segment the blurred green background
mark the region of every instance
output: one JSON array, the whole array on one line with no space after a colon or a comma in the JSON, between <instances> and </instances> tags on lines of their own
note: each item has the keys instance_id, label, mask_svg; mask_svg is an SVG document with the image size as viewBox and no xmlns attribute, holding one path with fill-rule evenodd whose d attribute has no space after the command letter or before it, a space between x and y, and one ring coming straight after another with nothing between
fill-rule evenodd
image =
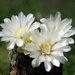
<instances>
[{"instance_id":1,"label":"blurred green background","mask_svg":"<svg viewBox=\"0 0 75 75\"><path fill-rule=\"evenodd\" d=\"M50 15L48 14L53 14L53 16L56 12L60 11L58 12L61 12L62 16L62 19L67 18L72 18L73 20L72 25L75 26L75 0L0 0L0 23L3 23L3 19L6 18L11 18L12 15L19 15L17 14L21 11L26 15L30 13L33 13L36 18L36 19L38 22L40 18L44 17L48 17ZM8 75L9 71L9 63L8 56L8 52L5 47L6 46L5 42L1 42L0 40L0 75ZM71 45L70 45L72 49L71 51L65 54L66 56L69 60L63 67L63 75L75 75L75 44ZM75 36L71 36L74 38L75 40ZM1 31L1 27L0 29Z\"/></svg>"}]
</instances>

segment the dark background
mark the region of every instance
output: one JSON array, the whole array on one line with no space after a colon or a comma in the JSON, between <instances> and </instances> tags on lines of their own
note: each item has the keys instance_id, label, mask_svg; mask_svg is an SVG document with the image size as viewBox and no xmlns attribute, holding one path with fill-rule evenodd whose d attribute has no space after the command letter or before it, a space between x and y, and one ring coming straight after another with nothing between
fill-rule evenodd
<instances>
[{"instance_id":1,"label":"dark background","mask_svg":"<svg viewBox=\"0 0 75 75\"><path fill-rule=\"evenodd\" d=\"M12 15L18 15L21 11L26 15L30 13L33 13L36 18L37 21L39 21L39 19L43 17L47 17L51 14L53 14L53 15L57 12L59 11L61 13L62 17L62 19L67 18L72 18L72 22L73 20L72 25L74 28L75 24L75 0L0 0L0 23L3 23L3 19L6 18L11 18ZM6 46L5 42L0 42L0 75L8 75L9 69L9 63L8 56L8 52L5 47ZM75 44L71 45L70 45L72 49L70 52L66 53L65 52L65 56L70 60L63 66L63 75L75 75ZM75 40L75 36L71 36L74 38ZM1 27L0 29L1 31Z\"/></svg>"}]
</instances>

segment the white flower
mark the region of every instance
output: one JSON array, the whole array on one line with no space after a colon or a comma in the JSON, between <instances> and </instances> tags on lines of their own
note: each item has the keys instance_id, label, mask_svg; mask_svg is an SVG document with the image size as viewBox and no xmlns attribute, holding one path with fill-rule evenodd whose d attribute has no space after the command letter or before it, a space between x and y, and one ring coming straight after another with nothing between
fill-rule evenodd
<instances>
[{"instance_id":1,"label":"white flower","mask_svg":"<svg viewBox=\"0 0 75 75\"><path fill-rule=\"evenodd\" d=\"M33 17L33 14L30 13L30 14L28 14L26 17L21 11L18 16L14 16L14 15L11 17L11 20L7 18L4 19L4 23L1 24L1 26L3 28L2 31L0 32L0 37L3 37L1 38L1 41L10 41L10 43L8 44L7 49L13 49L16 43L16 45L20 47L23 45L23 40L21 39L21 37L25 33L33 31L34 29L38 28L40 24L38 22L35 22L34 24L33 22L35 18ZM32 23L33 23L33 24Z\"/></svg>"},{"instance_id":2,"label":"white flower","mask_svg":"<svg viewBox=\"0 0 75 75\"><path fill-rule=\"evenodd\" d=\"M54 65L58 67L60 66L60 63L65 64L66 61L68 61L66 57L64 56L63 52L68 52L70 49L70 47L69 47L67 42L64 40L62 39L61 41L56 30L55 29L54 27L51 31L50 29L50 32L49 32L44 24L42 25L41 26L41 32L37 31L33 31L33 36L32 34L31 40L35 43L30 43L26 45L25 49L31 52L30 55L31 58L35 58L32 60L32 65L33 67L37 67L43 62L44 62L44 66L46 71L50 71L52 67L52 65Z\"/></svg>"},{"instance_id":3,"label":"white flower","mask_svg":"<svg viewBox=\"0 0 75 75\"><path fill-rule=\"evenodd\" d=\"M40 19L41 22L46 25L49 31L52 29L53 29L54 25L55 26L58 33L60 37L61 38L65 39L69 44L73 44L74 42L75 41L71 38L69 37L75 34L75 28L72 28L71 22L72 24L72 19L68 19L68 18L61 20L61 16L60 12L58 12L54 15L56 16L54 18L53 15L50 15L50 17L46 19L44 18Z\"/></svg>"}]
</instances>

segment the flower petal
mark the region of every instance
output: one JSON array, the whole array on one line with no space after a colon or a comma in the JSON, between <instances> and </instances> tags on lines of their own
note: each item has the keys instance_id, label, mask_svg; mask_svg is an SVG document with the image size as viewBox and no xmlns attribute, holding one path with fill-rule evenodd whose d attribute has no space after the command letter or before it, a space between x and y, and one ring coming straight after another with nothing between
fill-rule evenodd
<instances>
[{"instance_id":1,"label":"flower petal","mask_svg":"<svg viewBox=\"0 0 75 75\"><path fill-rule=\"evenodd\" d=\"M16 45L20 47L23 45L23 40L19 39L18 41L17 39Z\"/></svg>"},{"instance_id":2,"label":"flower petal","mask_svg":"<svg viewBox=\"0 0 75 75\"><path fill-rule=\"evenodd\" d=\"M72 23L72 19L67 19L67 18L63 20L62 19L61 26L60 25L61 29L66 29L68 25L70 25Z\"/></svg>"},{"instance_id":3,"label":"flower petal","mask_svg":"<svg viewBox=\"0 0 75 75\"><path fill-rule=\"evenodd\" d=\"M40 29L41 29L40 33L41 33L43 38L42 37L42 41L44 39L47 39L47 31L48 31L47 27L43 24L41 24Z\"/></svg>"},{"instance_id":4,"label":"flower petal","mask_svg":"<svg viewBox=\"0 0 75 75\"><path fill-rule=\"evenodd\" d=\"M55 51L57 51L60 52L58 51L67 52L71 50L70 46L66 45L67 46L65 46L57 49L56 48L54 52L51 53L55 53Z\"/></svg>"},{"instance_id":5,"label":"flower petal","mask_svg":"<svg viewBox=\"0 0 75 75\"><path fill-rule=\"evenodd\" d=\"M26 22L26 18L24 14L22 13L24 12L20 12L18 16L20 22L20 26L23 28L25 28Z\"/></svg>"},{"instance_id":6,"label":"flower petal","mask_svg":"<svg viewBox=\"0 0 75 75\"><path fill-rule=\"evenodd\" d=\"M1 41L15 41L16 39L12 37L6 36L5 36L1 38Z\"/></svg>"},{"instance_id":7,"label":"flower petal","mask_svg":"<svg viewBox=\"0 0 75 75\"><path fill-rule=\"evenodd\" d=\"M31 51L35 51L40 49L38 45L31 43L30 43L26 45L25 48L26 50Z\"/></svg>"},{"instance_id":8,"label":"flower petal","mask_svg":"<svg viewBox=\"0 0 75 75\"><path fill-rule=\"evenodd\" d=\"M37 60L37 61L36 65L39 66L43 61L44 63L45 59L44 55L40 55Z\"/></svg>"},{"instance_id":9,"label":"flower petal","mask_svg":"<svg viewBox=\"0 0 75 75\"><path fill-rule=\"evenodd\" d=\"M50 56L46 55L45 58L46 60L50 62L52 60Z\"/></svg>"},{"instance_id":10,"label":"flower petal","mask_svg":"<svg viewBox=\"0 0 75 75\"><path fill-rule=\"evenodd\" d=\"M63 51L66 52L70 51L71 50L70 46L65 46L64 48L63 46Z\"/></svg>"},{"instance_id":11,"label":"flower petal","mask_svg":"<svg viewBox=\"0 0 75 75\"><path fill-rule=\"evenodd\" d=\"M55 28L51 30L47 35L49 41L52 46L55 42L56 42L60 40L60 38L56 30L55 29ZM56 39L56 37L57 37L57 38Z\"/></svg>"},{"instance_id":12,"label":"flower petal","mask_svg":"<svg viewBox=\"0 0 75 75\"><path fill-rule=\"evenodd\" d=\"M55 58L61 62L63 64L64 64L69 60L64 56L59 56L61 57L58 56L53 57Z\"/></svg>"},{"instance_id":13,"label":"flower petal","mask_svg":"<svg viewBox=\"0 0 75 75\"><path fill-rule=\"evenodd\" d=\"M16 31L17 30L20 28L20 23L18 17L13 15L11 18L13 25L16 27L14 27ZM16 25L14 25L14 24L15 24Z\"/></svg>"},{"instance_id":14,"label":"flower petal","mask_svg":"<svg viewBox=\"0 0 75 75\"><path fill-rule=\"evenodd\" d=\"M36 67L37 58L33 59L31 63L33 68Z\"/></svg>"},{"instance_id":15,"label":"flower petal","mask_svg":"<svg viewBox=\"0 0 75 75\"><path fill-rule=\"evenodd\" d=\"M6 36L8 35L2 32L0 32L0 37L5 36Z\"/></svg>"},{"instance_id":16,"label":"flower petal","mask_svg":"<svg viewBox=\"0 0 75 75\"><path fill-rule=\"evenodd\" d=\"M60 26L61 20L61 16L60 12L57 12L55 15L55 26L58 27Z\"/></svg>"},{"instance_id":17,"label":"flower petal","mask_svg":"<svg viewBox=\"0 0 75 75\"><path fill-rule=\"evenodd\" d=\"M53 46L52 50L57 49L64 46L68 45L68 42L67 41L62 39L62 40L58 42Z\"/></svg>"},{"instance_id":18,"label":"flower petal","mask_svg":"<svg viewBox=\"0 0 75 75\"><path fill-rule=\"evenodd\" d=\"M45 68L45 69L48 73L50 71L52 67L50 63L45 60L44 64Z\"/></svg>"},{"instance_id":19,"label":"flower petal","mask_svg":"<svg viewBox=\"0 0 75 75\"><path fill-rule=\"evenodd\" d=\"M39 22L34 22L30 28L29 31L32 31L38 28L39 28L40 24Z\"/></svg>"},{"instance_id":20,"label":"flower petal","mask_svg":"<svg viewBox=\"0 0 75 75\"><path fill-rule=\"evenodd\" d=\"M7 49L10 50L14 48L15 44L16 41L12 41L14 42L10 42L7 46Z\"/></svg>"},{"instance_id":21,"label":"flower petal","mask_svg":"<svg viewBox=\"0 0 75 75\"><path fill-rule=\"evenodd\" d=\"M32 37L30 38L34 43L35 41L35 45L36 43L39 47L41 45L43 37L42 39L42 35L41 37L40 32L37 30L36 30L32 32Z\"/></svg>"},{"instance_id":22,"label":"flower petal","mask_svg":"<svg viewBox=\"0 0 75 75\"><path fill-rule=\"evenodd\" d=\"M56 50L50 53L54 56L56 55L57 56L63 56L63 54L64 56L63 51L59 50Z\"/></svg>"},{"instance_id":23,"label":"flower petal","mask_svg":"<svg viewBox=\"0 0 75 75\"><path fill-rule=\"evenodd\" d=\"M4 21L5 22L7 22L11 20L9 18L5 18Z\"/></svg>"},{"instance_id":24,"label":"flower petal","mask_svg":"<svg viewBox=\"0 0 75 75\"><path fill-rule=\"evenodd\" d=\"M75 28L71 28L64 36L65 37L69 37L75 34Z\"/></svg>"},{"instance_id":25,"label":"flower petal","mask_svg":"<svg viewBox=\"0 0 75 75\"><path fill-rule=\"evenodd\" d=\"M66 40L68 43L69 44L73 44L74 43L74 39L66 37L62 39Z\"/></svg>"},{"instance_id":26,"label":"flower petal","mask_svg":"<svg viewBox=\"0 0 75 75\"><path fill-rule=\"evenodd\" d=\"M55 59L53 59L52 64L58 67L60 66L60 64L59 60Z\"/></svg>"},{"instance_id":27,"label":"flower petal","mask_svg":"<svg viewBox=\"0 0 75 75\"><path fill-rule=\"evenodd\" d=\"M43 18L39 20L44 24L47 25L48 23L47 19Z\"/></svg>"},{"instance_id":28,"label":"flower petal","mask_svg":"<svg viewBox=\"0 0 75 75\"><path fill-rule=\"evenodd\" d=\"M27 27L28 29L34 20L36 18L32 16L34 15L33 14L29 13L31 14L28 14L26 18L27 24L26 23Z\"/></svg>"},{"instance_id":29,"label":"flower petal","mask_svg":"<svg viewBox=\"0 0 75 75\"><path fill-rule=\"evenodd\" d=\"M36 57L40 56L41 53L38 51L33 51L30 53L30 57L33 58L38 58Z\"/></svg>"}]
</instances>

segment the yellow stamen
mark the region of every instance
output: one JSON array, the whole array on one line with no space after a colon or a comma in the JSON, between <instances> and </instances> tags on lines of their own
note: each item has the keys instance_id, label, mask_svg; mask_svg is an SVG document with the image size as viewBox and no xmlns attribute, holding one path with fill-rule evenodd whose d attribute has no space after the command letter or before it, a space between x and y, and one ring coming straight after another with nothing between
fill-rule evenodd
<instances>
[{"instance_id":1,"label":"yellow stamen","mask_svg":"<svg viewBox=\"0 0 75 75\"><path fill-rule=\"evenodd\" d=\"M43 52L50 52L51 50L51 45L49 43L45 43L41 45L41 48Z\"/></svg>"},{"instance_id":2,"label":"yellow stamen","mask_svg":"<svg viewBox=\"0 0 75 75\"><path fill-rule=\"evenodd\" d=\"M59 32L62 30L57 30Z\"/></svg>"},{"instance_id":3,"label":"yellow stamen","mask_svg":"<svg viewBox=\"0 0 75 75\"><path fill-rule=\"evenodd\" d=\"M27 40L26 43L35 43L31 40Z\"/></svg>"},{"instance_id":4,"label":"yellow stamen","mask_svg":"<svg viewBox=\"0 0 75 75\"><path fill-rule=\"evenodd\" d=\"M19 34L20 34L25 31L23 30L25 29L21 28L19 29L15 32L15 38L20 39Z\"/></svg>"},{"instance_id":5,"label":"yellow stamen","mask_svg":"<svg viewBox=\"0 0 75 75\"><path fill-rule=\"evenodd\" d=\"M23 31L24 33L24 29L22 28L21 28L17 30L15 34L18 35L22 33Z\"/></svg>"}]
</instances>

